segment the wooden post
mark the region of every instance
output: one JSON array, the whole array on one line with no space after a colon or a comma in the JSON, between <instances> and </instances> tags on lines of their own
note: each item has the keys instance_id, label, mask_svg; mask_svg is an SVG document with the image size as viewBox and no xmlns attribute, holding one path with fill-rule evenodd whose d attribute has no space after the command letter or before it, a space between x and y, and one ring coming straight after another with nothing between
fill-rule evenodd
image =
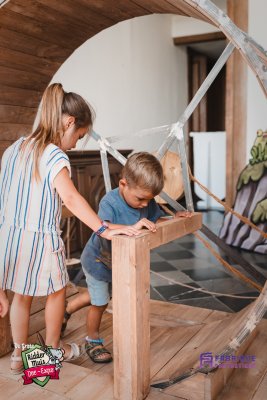
<instances>
[{"instance_id":1,"label":"wooden post","mask_svg":"<svg viewBox=\"0 0 267 400\"><path fill-rule=\"evenodd\" d=\"M114 397L118 400L142 400L148 395L150 387L150 336L149 313L150 283L150 258L149 235L144 235L137 237L116 236L112 241L112 256L113 310L114 376Z\"/></svg>"},{"instance_id":2,"label":"wooden post","mask_svg":"<svg viewBox=\"0 0 267 400\"><path fill-rule=\"evenodd\" d=\"M226 66L226 143L227 147L226 162L226 200L229 206L233 205L236 192L236 184L240 173L246 164L246 146L247 126L246 121L247 115L247 66L245 61L237 50L230 56ZM248 0L241 1L237 0L227 0L227 12L232 21L242 30L247 31L248 25Z\"/></svg>"}]
</instances>

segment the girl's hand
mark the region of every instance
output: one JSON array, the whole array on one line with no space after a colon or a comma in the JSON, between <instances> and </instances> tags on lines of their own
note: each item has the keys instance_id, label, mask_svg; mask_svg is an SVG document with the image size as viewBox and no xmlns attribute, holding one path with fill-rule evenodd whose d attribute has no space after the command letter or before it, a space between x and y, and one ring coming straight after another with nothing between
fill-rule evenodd
<instances>
[{"instance_id":1,"label":"girl's hand","mask_svg":"<svg viewBox=\"0 0 267 400\"><path fill-rule=\"evenodd\" d=\"M156 225L152 222L145 218L142 219L132 226L137 229L142 229L144 227L148 229L153 232L157 231L156 230Z\"/></svg>"},{"instance_id":2,"label":"girl's hand","mask_svg":"<svg viewBox=\"0 0 267 400\"><path fill-rule=\"evenodd\" d=\"M4 292L0 288L0 315L3 319L7 313L9 308L9 302Z\"/></svg>"},{"instance_id":3,"label":"girl's hand","mask_svg":"<svg viewBox=\"0 0 267 400\"><path fill-rule=\"evenodd\" d=\"M174 218L184 217L186 218L190 217L188 218L192 217L193 213L188 211L177 211Z\"/></svg>"},{"instance_id":4,"label":"girl's hand","mask_svg":"<svg viewBox=\"0 0 267 400\"><path fill-rule=\"evenodd\" d=\"M106 229L100 236L106 239L111 240L111 239L114 235L123 234L129 236L134 236L140 234L140 232L133 226L124 226L126 227L115 229Z\"/></svg>"}]
</instances>

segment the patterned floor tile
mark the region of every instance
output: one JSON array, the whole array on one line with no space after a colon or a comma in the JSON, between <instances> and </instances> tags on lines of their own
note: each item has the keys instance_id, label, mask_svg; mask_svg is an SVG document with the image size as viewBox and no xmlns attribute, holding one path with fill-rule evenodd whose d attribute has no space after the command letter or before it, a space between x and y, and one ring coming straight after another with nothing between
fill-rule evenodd
<instances>
[{"instance_id":1,"label":"patterned floor tile","mask_svg":"<svg viewBox=\"0 0 267 400\"><path fill-rule=\"evenodd\" d=\"M212 297L207 298L188 299L181 301L175 301L176 304L183 304L195 307L207 308L208 309L227 312L232 312L232 310L216 298Z\"/></svg>"},{"instance_id":2,"label":"patterned floor tile","mask_svg":"<svg viewBox=\"0 0 267 400\"><path fill-rule=\"evenodd\" d=\"M190 288L183 287L179 285L169 285L165 286L159 286L155 288L167 301L172 301L170 302L181 300L190 299L188 298L192 298L211 297L207 294L202 293L199 291L197 291ZM190 283L190 285L196 288L200 288L200 286L195 283Z\"/></svg>"},{"instance_id":3,"label":"patterned floor tile","mask_svg":"<svg viewBox=\"0 0 267 400\"><path fill-rule=\"evenodd\" d=\"M241 310L253 301L255 300L243 299L239 299L226 297L222 296L218 296L218 300L220 301L235 312L237 312ZM247 293L242 293L243 296L257 296L260 294L257 292L245 292Z\"/></svg>"},{"instance_id":4,"label":"patterned floor tile","mask_svg":"<svg viewBox=\"0 0 267 400\"><path fill-rule=\"evenodd\" d=\"M150 267L151 269L151 270L160 272L161 271L174 271L177 269L166 261L155 261L157 262L152 262Z\"/></svg>"},{"instance_id":5,"label":"patterned floor tile","mask_svg":"<svg viewBox=\"0 0 267 400\"><path fill-rule=\"evenodd\" d=\"M194 258L194 254L192 252L185 250L182 250L178 251L170 251L168 252L164 251L164 252L162 251L158 254L162 255L160 256L167 260L180 259L189 259Z\"/></svg>"},{"instance_id":6,"label":"patterned floor tile","mask_svg":"<svg viewBox=\"0 0 267 400\"><path fill-rule=\"evenodd\" d=\"M189 269L182 271L183 272L188 275L191 279L195 281L199 281L213 279L224 278L228 278L229 276L228 274L218 269L212 268L202 268L200 269L193 269L189 270Z\"/></svg>"}]
</instances>

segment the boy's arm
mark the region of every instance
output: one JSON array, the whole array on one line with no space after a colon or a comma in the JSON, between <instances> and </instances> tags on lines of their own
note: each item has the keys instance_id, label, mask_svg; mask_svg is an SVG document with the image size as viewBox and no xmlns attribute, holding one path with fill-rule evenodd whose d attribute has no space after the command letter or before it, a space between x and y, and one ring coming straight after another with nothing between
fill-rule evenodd
<instances>
[{"instance_id":1,"label":"boy's arm","mask_svg":"<svg viewBox=\"0 0 267 400\"><path fill-rule=\"evenodd\" d=\"M127 226L135 228L139 230L139 229L146 228L153 232L157 231L156 230L156 227L154 223L145 218L144 218L140 220L135 224L133 225L125 225L113 224L108 221L107 221L109 229L121 229L127 227Z\"/></svg>"},{"instance_id":2,"label":"boy's arm","mask_svg":"<svg viewBox=\"0 0 267 400\"><path fill-rule=\"evenodd\" d=\"M189 218L194 214L186 210L184 211L177 211L176 214L173 214L173 218ZM156 222L156 223L165 222L169 217L165 218L167 217L163 217L159 218Z\"/></svg>"},{"instance_id":3,"label":"boy's arm","mask_svg":"<svg viewBox=\"0 0 267 400\"><path fill-rule=\"evenodd\" d=\"M116 220L116 212L109 200L105 198L103 198L100 202L99 207L98 216L108 224L108 228L112 230L117 229L123 229L127 228L131 229L135 229L139 230L143 228L146 228L153 232L157 231L156 230L156 227L154 223L145 218L143 218L136 223L132 225L120 224L116 224L115 225L114 220Z\"/></svg>"}]
</instances>

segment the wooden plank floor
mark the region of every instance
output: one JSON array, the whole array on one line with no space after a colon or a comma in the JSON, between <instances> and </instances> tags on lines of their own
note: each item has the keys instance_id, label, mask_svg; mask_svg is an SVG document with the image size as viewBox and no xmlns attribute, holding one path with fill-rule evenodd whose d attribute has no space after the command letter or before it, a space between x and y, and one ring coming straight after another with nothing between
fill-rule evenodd
<instances>
[{"instance_id":1,"label":"wooden plank floor","mask_svg":"<svg viewBox=\"0 0 267 400\"><path fill-rule=\"evenodd\" d=\"M227 326L227 320L233 319L233 314L193 307L162 302L152 301L150 313L151 317L151 382L159 379L167 379L171 376L176 376L181 369L181 362L185 357L186 351L194 352L194 345L196 348L200 336L207 335L207 323L215 328L223 323ZM43 389L35 384L24 386L21 376L14 376L9 373L9 355L0 358L0 393L5 393L5 398L25 400L34 399L38 396L38 400L48 398L54 400L60 399L113 400L113 363L107 364L95 364L85 354L73 363L64 363L58 382L51 379ZM256 355L256 368L235 370L230 378L225 388L218 398L220 400L234 400L238 398L245 400L266 400L267 376L267 320L262 320L258 328L258 334L245 353ZM176 399L197 400L206 399L200 389L204 388L207 376L199 373L163 391L152 388L147 400L172 400ZM63 341L69 342L74 341L81 343L86 335L86 328L85 324L87 309L83 309L73 315L69 321ZM43 304L34 305L30 342L36 342L36 330L39 326L41 334L45 334L43 327ZM111 308L104 315L101 327L101 335L104 339L107 348L112 351L112 312ZM68 296L77 296L76 290L70 288Z\"/></svg>"}]
</instances>

